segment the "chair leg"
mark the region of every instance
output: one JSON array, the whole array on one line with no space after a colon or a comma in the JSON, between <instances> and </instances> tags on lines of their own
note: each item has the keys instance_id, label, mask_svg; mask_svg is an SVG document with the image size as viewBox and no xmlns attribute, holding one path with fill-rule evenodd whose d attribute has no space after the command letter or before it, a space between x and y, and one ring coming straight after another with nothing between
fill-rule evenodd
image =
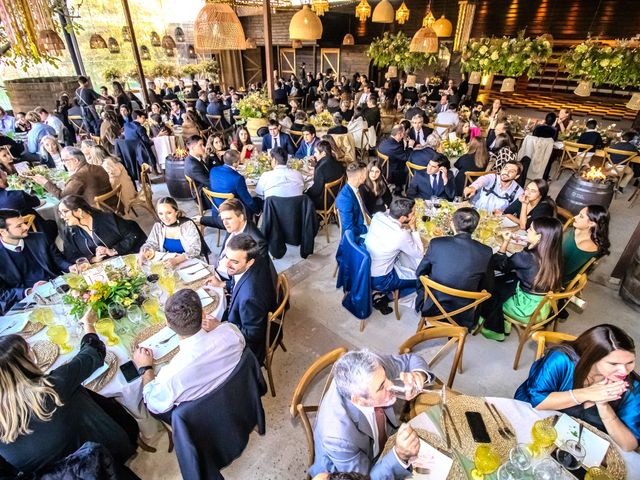
<instances>
[{"instance_id":1,"label":"chair leg","mask_svg":"<svg viewBox=\"0 0 640 480\"><path fill-rule=\"evenodd\" d=\"M281 342L280 340L279 344L283 351L284 352L285 352L286 354L287 350L282 340Z\"/></svg>"},{"instance_id":2,"label":"chair leg","mask_svg":"<svg viewBox=\"0 0 640 480\"><path fill-rule=\"evenodd\" d=\"M337 274L339 267L338 263L336 261L336 265L333 273L333 277L334 279L337 275Z\"/></svg>"},{"instance_id":3,"label":"chair leg","mask_svg":"<svg viewBox=\"0 0 640 480\"><path fill-rule=\"evenodd\" d=\"M399 290L395 290L393 293L394 301L394 307L395 315L398 322L402 316L400 316L398 300L399 302Z\"/></svg>"},{"instance_id":4,"label":"chair leg","mask_svg":"<svg viewBox=\"0 0 640 480\"><path fill-rule=\"evenodd\" d=\"M416 333L418 333L424 328L425 322L425 318L422 316L421 316L419 321L418 326L416 330Z\"/></svg>"},{"instance_id":5,"label":"chair leg","mask_svg":"<svg viewBox=\"0 0 640 480\"><path fill-rule=\"evenodd\" d=\"M267 371L269 386L272 397L276 396L274 384L272 375L271 362L272 361L268 360L266 361L265 362L265 368Z\"/></svg>"},{"instance_id":6,"label":"chair leg","mask_svg":"<svg viewBox=\"0 0 640 480\"><path fill-rule=\"evenodd\" d=\"M325 220L325 229L327 241L328 245L330 242L329 222L330 216L327 216Z\"/></svg>"},{"instance_id":7,"label":"chair leg","mask_svg":"<svg viewBox=\"0 0 640 480\"><path fill-rule=\"evenodd\" d=\"M165 425L164 422L161 422L162 426L165 430L167 434L168 438L168 444L169 442L168 449L168 453L172 452L174 448L173 436L172 435L172 430Z\"/></svg>"},{"instance_id":8,"label":"chair leg","mask_svg":"<svg viewBox=\"0 0 640 480\"><path fill-rule=\"evenodd\" d=\"M516 355L514 360L513 369L517 371L518 367L522 351L527 339L526 338L526 334L523 332L518 332L519 336L519 344L517 348Z\"/></svg>"},{"instance_id":9,"label":"chair leg","mask_svg":"<svg viewBox=\"0 0 640 480\"><path fill-rule=\"evenodd\" d=\"M154 453L158 450L156 448L152 447L142 440L142 439L139 435L137 442L139 447L144 451L152 453Z\"/></svg>"},{"instance_id":10,"label":"chair leg","mask_svg":"<svg viewBox=\"0 0 640 480\"><path fill-rule=\"evenodd\" d=\"M360 323L360 332L363 332L365 327L365 320L361 320Z\"/></svg>"}]
</instances>

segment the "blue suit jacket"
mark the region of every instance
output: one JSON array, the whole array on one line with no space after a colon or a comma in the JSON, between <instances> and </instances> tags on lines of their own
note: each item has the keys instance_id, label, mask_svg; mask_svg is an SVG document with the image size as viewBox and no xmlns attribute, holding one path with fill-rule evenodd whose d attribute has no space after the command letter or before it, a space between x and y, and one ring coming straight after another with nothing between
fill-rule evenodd
<instances>
[{"instance_id":1,"label":"blue suit jacket","mask_svg":"<svg viewBox=\"0 0 640 480\"><path fill-rule=\"evenodd\" d=\"M439 157L440 155L439 153L429 147L427 147L420 149L414 149L409 156L408 161L414 164L422 166L427 166L430 161Z\"/></svg>"},{"instance_id":2,"label":"blue suit jacket","mask_svg":"<svg viewBox=\"0 0 640 480\"><path fill-rule=\"evenodd\" d=\"M232 193L235 197L240 199L247 210L249 216L259 213L262 207L261 199L258 197L252 197L248 191L244 177L232 168L227 165L222 165L211 170L210 177L210 182L211 190L218 193ZM215 199L215 205L218 206L224 201L221 199Z\"/></svg>"},{"instance_id":3,"label":"blue suit jacket","mask_svg":"<svg viewBox=\"0 0 640 480\"><path fill-rule=\"evenodd\" d=\"M339 212L342 228L342 234L348 230L352 230L356 238L361 235L367 233L367 228L362 211L355 193L351 187L347 184L342 188L337 197L335 204Z\"/></svg>"},{"instance_id":4,"label":"blue suit jacket","mask_svg":"<svg viewBox=\"0 0 640 480\"><path fill-rule=\"evenodd\" d=\"M312 155L315 148L316 143L320 140L316 136L313 141L310 145L307 145L304 140L301 141L299 147L294 156L297 158L303 158L307 156Z\"/></svg>"},{"instance_id":5,"label":"blue suit jacket","mask_svg":"<svg viewBox=\"0 0 640 480\"><path fill-rule=\"evenodd\" d=\"M131 121L124 124L124 136L125 140L137 140L141 141L143 145L147 146L147 147L151 145L151 141L148 136L147 132L144 126L135 121Z\"/></svg>"},{"instance_id":6,"label":"blue suit jacket","mask_svg":"<svg viewBox=\"0 0 640 480\"><path fill-rule=\"evenodd\" d=\"M322 472L356 472L370 475L371 480L404 479L412 474L399 463L393 451L390 451L376 462L374 455L373 434L372 428L365 416L349 399L339 394L334 381L328 390L321 403L314 430L315 450L315 461L308 471L312 477ZM427 363L419 356L415 354L395 355L379 356L379 361L389 379L398 378L401 372L421 371L429 374ZM391 435L400 426L392 405L385 408L387 434Z\"/></svg>"},{"instance_id":7,"label":"blue suit jacket","mask_svg":"<svg viewBox=\"0 0 640 480\"><path fill-rule=\"evenodd\" d=\"M455 182L453 173L449 170L448 173L448 182L437 191L432 186L430 176L424 171L417 171L414 175L409 185L407 192L407 196L410 198L416 198L429 199L434 195L451 201L455 196Z\"/></svg>"},{"instance_id":8,"label":"blue suit jacket","mask_svg":"<svg viewBox=\"0 0 640 480\"><path fill-rule=\"evenodd\" d=\"M287 154L292 155L296 152L295 146L293 144L289 136L280 132L279 139L279 147L286 149ZM262 151L265 152L273 147L272 135L268 134L262 137Z\"/></svg>"}]
</instances>

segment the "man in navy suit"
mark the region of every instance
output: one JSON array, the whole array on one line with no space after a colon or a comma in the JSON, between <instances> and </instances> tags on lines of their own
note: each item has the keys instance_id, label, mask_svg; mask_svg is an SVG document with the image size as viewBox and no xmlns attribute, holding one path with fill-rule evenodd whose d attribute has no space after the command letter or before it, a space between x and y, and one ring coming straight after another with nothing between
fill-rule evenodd
<instances>
[{"instance_id":1,"label":"man in navy suit","mask_svg":"<svg viewBox=\"0 0 640 480\"><path fill-rule=\"evenodd\" d=\"M305 193L311 198L314 203L316 210L322 210L325 208L324 201L324 191L325 185L334 181L340 178L344 175L344 168L342 164L335 159L332 155L331 145L326 141L319 141L316 146L314 155L316 162L314 173L313 184L309 187ZM335 188L334 194L339 189ZM327 209L332 204L327 204ZM331 201L331 196L327 198Z\"/></svg>"},{"instance_id":2,"label":"man in navy suit","mask_svg":"<svg viewBox=\"0 0 640 480\"><path fill-rule=\"evenodd\" d=\"M303 137L302 141L295 155L296 158L302 158L309 157L313 155L315 146L320 140L316 137L316 131L313 125L308 124L303 127L302 131L303 133L302 137Z\"/></svg>"},{"instance_id":3,"label":"man in navy suit","mask_svg":"<svg viewBox=\"0 0 640 480\"><path fill-rule=\"evenodd\" d=\"M453 200L455 193L455 185L454 176L448 167L449 163L445 157L441 156L430 160L425 170L416 171L409 185L407 192L407 196L414 199L416 198L429 199L434 196L449 200Z\"/></svg>"},{"instance_id":4,"label":"man in navy suit","mask_svg":"<svg viewBox=\"0 0 640 480\"><path fill-rule=\"evenodd\" d=\"M64 258L53 242L49 242L43 233L29 233L29 229L19 211L5 209L0 211L0 263L3 267L0 271L0 313L4 315L12 306L30 293L33 288L52 279L69 270L70 264Z\"/></svg>"},{"instance_id":5,"label":"man in navy suit","mask_svg":"<svg viewBox=\"0 0 640 480\"><path fill-rule=\"evenodd\" d=\"M207 284L225 288L231 297L222 320L231 322L237 326L245 337L246 343L261 364L264 360L265 354L267 321L269 312L275 310L277 302L275 287L272 281L269 266L265 258L260 257L257 244L253 238L247 233L241 233L230 238L226 243L225 252L227 259L227 271L231 279L226 282L213 278L208 280Z\"/></svg>"},{"instance_id":6,"label":"man in navy suit","mask_svg":"<svg viewBox=\"0 0 640 480\"><path fill-rule=\"evenodd\" d=\"M427 143L420 147L416 144L412 152L410 153L408 161L416 165L423 166L427 166L431 160L439 158L439 157L446 158L436 150L440 147L440 138L437 134L433 133L427 137Z\"/></svg>"},{"instance_id":7,"label":"man in navy suit","mask_svg":"<svg viewBox=\"0 0 640 480\"><path fill-rule=\"evenodd\" d=\"M262 152L266 152L275 147L280 147L286 150L287 154L292 155L295 153L295 148L291 140L288 135L281 133L281 127L277 120L271 119L268 126L269 134L262 137Z\"/></svg>"},{"instance_id":8,"label":"man in navy suit","mask_svg":"<svg viewBox=\"0 0 640 480\"><path fill-rule=\"evenodd\" d=\"M288 97L286 89L285 89L282 81L278 81L274 90L273 95L273 100L276 105L288 105Z\"/></svg>"},{"instance_id":9,"label":"man in navy suit","mask_svg":"<svg viewBox=\"0 0 640 480\"><path fill-rule=\"evenodd\" d=\"M389 157L389 183L396 185L396 193L399 193L406 182L406 163L415 143L414 141L410 140L409 145L405 147L404 137L406 133L404 127L400 124L395 124L392 129L389 137L382 140L378 147L378 152Z\"/></svg>"},{"instance_id":10,"label":"man in navy suit","mask_svg":"<svg viewBox=\"0 0 640 480\"><path fill-rule=\"evenodd\" d=\"M202 203L203 210L211 208L210 202L202 192L202 188L210 188L210 172L205 161L205 148L203 138L198 135L194 135L186 139L186 146L189 153L184 162L184 174L192 179L195 184Z\"/></svg>"},{"instance_id":11,"label":"man in navy suit","mask_svg":"<svg viewBox=\"0 0 640 480\"><path fill-rule=\"evenodd\" d=\"M412 117L411 122L411 127L408 133L408 137L412 140L418 145L426 145L428 136L434 131L431 128L424 126L424 118L422 114L417 114Z\"/></svg>"},{"instance_id":12,"label":"man in navy suit","mask_svg":"<svg viewBox=\"0 0 640 480\"><path fill-rule=\"evenodd\" d=\"M367 175L367 167L365 163L361 162L352 162L347 167L347 183L340 191L336 199L336 208L338 209L343 233L348 230L352 230L355 238L367 233L367 227L365 223L365 209L359 191L359 187L365 182Z\"/></svg>"},{"instance_id":13,"label":"man in navy suit","mask_svg":"<svg viewBox=\"0 0 640 480\"><path fill-rule=\"evenodd\" d=\"M124 136L125 140L138 140L144 147L146 149L153 164L152 165L155 169L156 161L155 155L152 149L153 142L150 139L144 126L147 116L142 110L134 110L132 114L133 121L124 123Z\"/></svg>"},{"instance_id":14,"label":"man in navy suit","mask_svg":"<svg viewBox=\"0 0 640 480\"><path fill-rule=\"evenodd\" d=\"M224 129L228 129L229 125L225 117L224 111L230 109L230 105L226 105L219 96L214 93L209 93L208 96L209 103L206 109L206 114L208 115L221 116L221 124Z\"/></svg>"},{"instance_id":15,"label":"man in navy suit","mask_svg":"<svg viewBox=\"0 0 640 480\"><path fill-rule=\"evenodd\" d=\"M210 175L210 180L211 190L217 193L231 193L243 203L246 209L248 217L251 218L262 211L262 200L258 197L251 196L247 188L245 178L239 173L236 170L240 162L240 152L233 150L229 150L223 154L224 165L212 169ZM224 200L222 199L213 199L216 207L220 206Z\"/></svg>"},{"instance_id":16,"label":"man in navy suit","mask_svg":"<svg viewBox=\"0 0 640 480\"><path fill-rule=\"evenodd\" d=\"M593 146L592 152L603 147L604 143L601 134L596 130L597 126L597 121L593 119L589 119L586 123L587 130L580 135L576 143L591 145Z\"/></svg>"}]
</instances>

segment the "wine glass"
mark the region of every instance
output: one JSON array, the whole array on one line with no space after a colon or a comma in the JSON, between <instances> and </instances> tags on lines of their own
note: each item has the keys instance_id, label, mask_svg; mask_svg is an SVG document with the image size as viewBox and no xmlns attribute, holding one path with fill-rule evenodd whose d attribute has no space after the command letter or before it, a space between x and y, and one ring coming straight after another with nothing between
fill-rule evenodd
<instances>
[{"instance_id":1,"label":"wine glass","mask_svg":"<svg viewBox=\"0 0 640 480\"><path fill-rule=\"evenodd\" d=\"M159 306L158 298L152 297L145 300L142 305L142 309L151 317L151 323L155 324L159 322L158 314Z\"/></svg>"},{"instance_id":2,"label":"wine glass","mask_svg":"<svg viewBox=\"0 0 640 480\"><path fill-rule=\"evenodd\" d=\"M585 477L584 476L585 480L613 480L613 477L609 474L607 470L601 467L592 467L587 470Z\"/></svg>"},{"instance_id":3,"label":"wine glass","mask_svg":"<svg viewBox=\"0 0 640 480\"><path fill-rule=\"evenodd\" d=\"M538 420L533 424L532 433L533 443L529 445L529 449L533 456L536 457L540 455L544 450L553 445L557 437L557 431L553 426L542 420Z\"/></svg>"},{"instance_id":4,"label":"wine glass","mask_svg":"<svg viewBox=\"0 0 640 480\"><path fill-rule=\"evenodd\" d=\"M125 308L121 303L117 302L112 302L108 307L108 312L110 317L115 320L119 320L123 318L126 314L126 310Z\"/></svg>"},{"instance_id":5,"label":"wine glass","mask_svg":"<svg viewBox=\"0 0 640 480\"><path fill-rule=\"evenodd\" d=\"M34 323L39 323L48 326L54 325L55 317L54 312L51 307L39 307L32 311L29 316L29 320Z\"/></svg>"},{"instance_id":6,"label":"wine glass","mask_svg":"<svg viewBox=\"0 0 640 480\"><path fill-rule=\"evenodd\" d=\"M530 452L525 444L518 444L517 446L511 449L509 456L511 463L521 471L525 471L529 469L532 464L532 457Z\"/></svg>"},{"instance_id":7,"label":"wine glass","mask_svg":"<svg viewBox=\"0 0 640 480\"><path fill-rule=\"evenodd\" d=\"M74 273L70 273L64 276L64 278L69 287L75 290L81 288L84 282L84 278L79 274Z\"/></svg>"},{"instance_id":8,"label":"wine glass","mask_svg":"<svg viewBox=\"0 0 640 480\"><path fill-rule=\"evenodd\" d=\"M82 273L85 271L90 268L90 260L85 257L81 257L76 260L75 266L76 264L76 270L78 273Z\"/></svg>"},{"instance_id":9,"label":"wine glass","mask_svg":"<svg viewBox=\"0 0 640 480\"><path fill-rule=\"evenodd\" d=\"M497 472L497 476L498 480L520 480L524 479L524 472L515 465L510 461L500 467Z\"/></svg>"},{"instance_id":10,"label":"wine glass","mask_svg":"<svg viewBox=\"0 0 640 480\"><path fill-rule=\"evenodd\" d=\"M51 341L59 346L61 354L65 354L70 353L73 349L73 347L67 343L68 337L68 333L66 327L63 325L49 325L47 330L47 334Z\"/></svg>"},{"instance_id":11,"label":"wine glass","mask_svg":"<svg viewBox=\"0 0 640 480\"><path fill-rule=\"evenodd\" d=\"M112 346L119 344L119 338L115 334L115 325L113 319L109 318L104 318L99 320L95 324L95 328L97 333L107 338L107 345Z\"/></svg>"},{"instance_id":12,"label":"wine glass","mask_svg":"<svg viewBox=\"0 0 640 480\"><path fill-rule=\"evenodd\" d=\"M161 274L158 282L161 287L167 292L167 298L173 295L175 288L176 281L175 276L172 272L165 269Z\"/></svg>"},{"instance_id":13,"label":"wine glass","mask_svg":"<svg viewBox=\"0 0 640 480\"><path fill-rule=\"evenodd\" d=\"M549 458L545 458L537 464L534 468L533 472L533 476L534 480L555 480L558 478L562 478L562 470L558 464Z\"/></svg>"},{"instance_id":14,"label":"wine glass","mask_svg":"<svg viewBox=\"0 0 640 480\"><path fill-rule=\"evenodd\" d=\"M152 274L160 276L162 275L165 269L164 263L160 262L153 262L152 264L151 262L150 270Z\"/></svg>"},{"instance_id":15,"label":"wine glass","mask_svg":"<svg viewBox=\"0 0 640 480\"><path fill-rule=\"evenodd\" d=\"M501 464L501 460L499 455L491 445L487 444L481 444L476 449L474 457L475 468L471 471L472 478L475 480L480 480L484 479L486 475L490 474L496 471Z\"/></svg>"},{"instance_id":16,"label":"wine glass","mask_svg":"<svg viewBox=\"0 0 640 480\"><path fill-rule=\"evenodd\" d=\"M138 267L138 260L137 255L133 254L129 254L131 255L125 255L123 258L124 263L131 273L137 271Z\"/></svg>"},{"instance_id":17,"label":"wine glass","mask_svg":"<svg viewBox=\"0 0 640 480\"><path fill-rule=\"evenodd\" d=\"M137 304L133 304L128 307L126 313L128 318L130 322L134 324L138 324L142 322L143 318L143 312L141 308Z\"/></svg>"},{"instance_id":18,"label":"wine glass","mask_svg":"<svg viewBox=\"0 0 640 480\"><path fill-rule=\"evenodd\" d=\"M566 440L557 450L555 456L558 462L566 469L570 471L577 470L580 466L586 455L586 450L581 444L574 440Z\"/></svg>"}]
</instances>

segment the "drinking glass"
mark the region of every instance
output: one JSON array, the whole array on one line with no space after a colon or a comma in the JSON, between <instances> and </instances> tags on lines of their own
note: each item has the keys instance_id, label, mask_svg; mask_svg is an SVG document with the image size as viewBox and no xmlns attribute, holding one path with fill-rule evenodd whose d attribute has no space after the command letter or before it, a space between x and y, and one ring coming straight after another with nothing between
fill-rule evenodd
<instances>
[{"instance_id":1,"label":"drinking glass","mask_svg":"<svg viewBox=\"0 0 640 480\"><path fill-rule=\"evenodd\" d=\"M82 273L88 269L89 269L90 265L90 260L85 257L81 257L76 260L76 270L78 273Z\"/></svg>"},{"instance_id":2,"label":"drinking glass","mask_svg":"<svg viewBox=\"0 0 640 480\"><path fill-rule=\"evenodd\" d=\"M95 328L97 333L107 338L107 345L112 346L119 344L119 338L115 334L115 325L113 319L109 318L104 318L99 320L95 324Z\"/></svg>"},{"instance_id":3,"label":"drinking glass","mask_svg":"<svg viewBox=\"0 0 640 480\"><path fill-rule=\"evenodd\" d=\"M533 476L534 480L555 480L558 478L562 478L562 470L558 464L549 458L545 458L535 466L533 472Z\"/></svg>"},{"instance_id":4,"label":"drinking glass","mask_svg":"<svg viewBox=\"0 0 640 480\"><path fill-rule=\"evenodd\" d=\"M525 477L525 473L510 461L500 467L497 472L497 476L498 480L523 480Z\"/></svg>"},{"instance_id":5,"label":"drinking glass","mask_svg":"<svg viewBox=\"0 0 640 480\"><path fill-rule=\"evenodd\" d=\"M526 471L531 467L532 461L532 457L530 452L525 444L518 444L517 446L511 449L509 456L511 463L521 471Z\"/></svg>"},{"instance_id":6,"label":"drinking glass","mask_svg":"<svg viewBox=\"0 0 640 480\"><path fill-rule=\"evenodd\" d=\"M129 254L131 255L125 255L123 258L124 263L131 273L137 271L138 267L138 259L137 255L133 254Z\"/></svg>"},{"instance_id":7,"label":"drinking glass","mask_svg":"<svg viewBox=\"0 0 640 480\"><path fill-rule=\"evenodd\" d=\"M68 337L68 333L66 327L63 325L49 325L47 330L47 334L51 341L59 346L61 354L65 354L70 353L73 349L73 347L67 343Z\"/></svg>"},{"instance_id":8,"label":"drinking glass","mask_svg":"<svg viewBox=\"0 0 640 480\"><path fill-rule=\"evenodd\" d=\"M153 248L147 245L148 246L143 246L143 248L141 249L143 256L147 261L151 261L154 257L155 256L155 252Z\"/></svg>"},{"instance_id":9,"label":"drinking glass","mask_svg":"<svg viewBox=\"0 0 640 480\"><path fill-rule=\"evenodd\" d=\"M158 282L161 287L167 292L167 298L173 295L175 288L176 280L173 272L168 271L164 269L161 274Z\"/></svg>"},{"instance_id":10,"label":"drinking glass","mask_svg":"<svg viewBox=\"0 0 640 480\"><path fill-rule=\"evenodd\" d=\"M55 319L54 310L50 307L38 307L29 314L29 320L35 323L40 323L47 326L50 326L54 324Z\"/></svg>"},{"instance_id":11,"label":"drinking glass","mask_svg":"<svg viewBox=\"0 0 640 480\"><path fill-rule=\"evenodd\" d=\"M162 275L165 269L164 263L160 262L153 262L152 264L151 262L150 270L152 274L160 276Z\"/></svg>"},{"instance_id":12,"label":"drinking glass","mask_svg":"<svg viewBox=\"0 0 640 480\"><path fill-rule=\"evenodd\" d=\"M116 320L120 320L122 318L126 315L126 310L124 306L120 303L118 302L114 302L109 305L108 310L109 315L112 319Z\"/></svg>"},{"instance_id":13,"label":"drinking glass","mask_svg":"<svg viewBox=\"0 0 640 480\"><path fill-rule=\"evenodd\" d=\"M613 478L608 472L608 471L601 467L592 467L587 470L587 472L585 476L585 480L613 480Z\"/></svg>"},{"instance_id":14,"label":"drinking glass","mask_svg":"<svg viewBox=\"0 0 640 480\"><path fill-rule=\"evenodd\" d=\"M130 322L134 324L138 324L142 322L143 318L143 312L141 308L137 304L133 304L128 307L126 314Z\"/></svg>"},{"instance_id":15,"label":"drinking glass","mask_svg":"<svg viewBox=\"0 0 640 480\"><path fill-rule=\"evenodd\" d=\"M463 202L463 197L461 196L455 196L454 199L454 203L458 204Z\"/></svg>"},{"instance_id":16,"label":"drinking glass","mask_svg":"<svg viewBox=\"0 0 640 480\"><path fill-rule=\"evenodd\" d=\"M142 305L142 310L149 315L151 319L151 323L155 324L159 322L160 320L158 316L159 305L158 298L152 297L144 301Z\"/></svg>"},{"instance_id":17,"label":"drinking glass","mask_svg":"<svg viewBox=\"0 0 640 480\"><path fill-rule=\"evenodd\" d=\"M441 204L440 198L434 195L434 196L431 197L431 200L433 208L438 209L440 208Z\"/></svg>"},{"instance_id":18,"label":"drinking glass","mask_svg":"<svg viewBox=\"0 0 640 480\"><path fill-rule=\"evenodd\" d=\"M491 474L497 470L501 463L500 457L493 447L487 444L481 444L476 449L474 457L475 468L471 471L472 478L475 480L480 480L484 479L485 475Z\"/></svg>"},{"instance_id":19,"label":"drinking glass","mask_svg":"<svg viewBox=\"0 0 640 480\"><path fill-rule=\"evenodd\" d=\"M397 399L406 400L409 398L413 398L421 393L439 393L438 391L425 388L431 384L429 378L424 384L421 388L414 386L414 388L407 393L404 382L399 378L395 378L397 379L392 380L392 385L388 389Z\"/></svg>"},{"instance_id":20,"label":"drinking glass","mask_svg":"<svg viewBox=\"0 0 640 480\"><path fill-rule=\"evenodd\" d=\"M80 289L84 282L84 279L81 274L69 273L69 274L65 276L65 281L67 282L68 286L72 288L73 289Z\"/></svg>"},{"instance_id":21,"label":"drinking glass","mask_svg":"<svg viewBox=\"0 0 640 480\"><path fill-rule=\"evenodd\" d=\"M557 430L551 425L542 420L539 420L534 423L532 430L533 443L529 445L529 449L533 456L536 457L540 455L545 450L552 445L553 445L557 437Z\"/></svg>"},{"instance_id":22,"label":"drinking glass","mask_svg":"<svg viewBox=\"0 0 640 480\"><path fill-rule=\"evenodd\" d=\"M585 449L581 444L574 440L566 440L556 451L555 456L558 462L561 466L570 471L577 470L580 466L586 455Z\"/></svg>"}]
</instances>

